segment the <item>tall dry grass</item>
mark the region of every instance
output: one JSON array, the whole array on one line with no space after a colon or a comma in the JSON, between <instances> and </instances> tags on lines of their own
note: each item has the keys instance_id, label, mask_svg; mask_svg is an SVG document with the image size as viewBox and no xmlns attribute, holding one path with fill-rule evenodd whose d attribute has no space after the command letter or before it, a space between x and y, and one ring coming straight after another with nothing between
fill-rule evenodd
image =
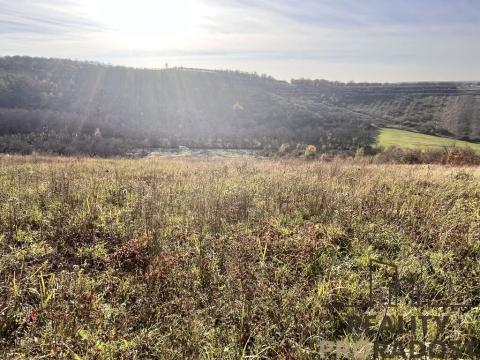
<instances>
[{"instance_id":1,"label":"tall dry grass","mask_svg":"<svg viewBox=\"0 0 480 360\"><path fill-rule=\"evenodd\" d=\"M480 344L479 298L480 250L480 169L431 165L384 165L338 160L324 162L291 160L170 158L135 160L1 156L0 163L0 352L4 358L74 358L91 359L197 358L208 359L271 358L291 359L318 358L320 339L342 339L349 336L348 321L359 312L377 314L382 305L368 309L367 267L369 259L383 259L397 263L403 281L400 312L413 315L417 310L411 304L415 284L420 286L424 301L448 301L472 305L461 310L446 310L452 319L446 339ZM423 274L418 270L425 265L429 269Z\"/></svg>"}]
</instances>

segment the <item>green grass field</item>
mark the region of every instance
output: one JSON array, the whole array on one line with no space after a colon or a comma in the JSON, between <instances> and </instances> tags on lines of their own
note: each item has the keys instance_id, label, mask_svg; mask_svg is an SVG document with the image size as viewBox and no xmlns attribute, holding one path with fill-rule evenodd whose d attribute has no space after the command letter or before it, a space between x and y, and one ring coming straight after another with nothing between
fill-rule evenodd
<instances>
[{"instance_id":1,"label":"green grass field","mask_svg":"<svg viewBox=\"0 0 480 360\"><path fill-rule=\"evenodd\" d=\"M380 132L376 145L386 148L394 146L402 148L412 148L435 149L440 149L444 147L450 146L469 147L480 153L480 144L472 143L471 142L455 140L441 137L428 135L397 129L383 128Z\"/></svg>"}]
</instances>

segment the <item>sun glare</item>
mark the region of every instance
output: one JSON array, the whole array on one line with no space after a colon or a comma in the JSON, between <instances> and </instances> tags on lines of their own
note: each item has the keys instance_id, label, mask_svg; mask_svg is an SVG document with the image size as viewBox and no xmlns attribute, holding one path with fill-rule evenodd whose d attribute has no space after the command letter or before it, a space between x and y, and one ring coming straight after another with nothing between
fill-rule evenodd
<instances>
[{"instance_id":1,"label":"sun glare","mask_svg":"<svg viewBox=\"0 0 480 360\"><path fill-rule=\"evenodd\" d=\"M101 0L90 3L90 8L107 28L109 33L117 44L132 49L139 49L143 48L156 49L177 47L188 44L194 36L202 19L207 13L206 6L197 1L193 0L157 1L153 0L123 1L113 0Z\"/></svg>"}]
</instances>

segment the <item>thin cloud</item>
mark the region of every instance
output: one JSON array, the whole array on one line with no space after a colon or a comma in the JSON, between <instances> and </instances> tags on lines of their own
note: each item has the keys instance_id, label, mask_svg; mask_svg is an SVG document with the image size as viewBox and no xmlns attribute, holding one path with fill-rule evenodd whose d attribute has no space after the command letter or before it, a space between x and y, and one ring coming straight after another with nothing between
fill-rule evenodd
<instances>
[{"instance_id":1,"label":"thin cloud","mask_svg":"<svg viewBox=\"0 0 480 360\"><path fill-rule=\"evenodd\" d=\"M394 26L405 25L419 27L435 25L470 24L478 24L480 20L480 2L469 0L405 0L401 1L367 0L363 1L351 0L305 0L301 1L295 0L208 0L208 2L233 9L248 9L252 11L263 11L303 24L309 24L322 27L334 27L339 26L356 27L381 25L386 26Z\"/></svg>"},{"instance_id":2,"label":"thin cloud","mask_svg":"<svg viewBox=\"0 0 480 360\"><path fill-rule=\"evenodd\" d=\"M27 2L23 1L13 2L0 0L0 6L2 9L0 15L0 33L5 34L16 34L20 33L41 34L50 34L94 32L100 32L105 30L105 26L99 23L75 14L79 4L72 1L54 1L40 0Z\"/></svg>"}]
</instances>

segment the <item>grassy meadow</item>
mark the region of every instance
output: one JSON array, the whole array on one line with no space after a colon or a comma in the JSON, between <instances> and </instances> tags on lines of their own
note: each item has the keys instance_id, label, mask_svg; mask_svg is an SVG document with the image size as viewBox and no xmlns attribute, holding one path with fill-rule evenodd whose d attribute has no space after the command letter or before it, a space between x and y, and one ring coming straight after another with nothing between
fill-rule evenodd
<instances>
[{"instance_id":1,"label":"grassy meadow","mask_svg":"<svg viewBox=\"0 0 480 360\"><path fill-rule=\"evenodd\" d=\"M368 265L372 258L397 264L401 283L397 307L387 312L411 317L421 312L412 302L422 302L423 314L450 316L445 332L431 326L423 336L428 342L440 335L446 341L470 342L480 358L480 168L431 165L383 165L351 160L320 161L251 159L155 158L138 160L1 156L0 165L0 359L318 359L322 340L350 340L363 335L348 328L349 321L360 313L376 317L384 313L383 294L369 307ZM448 303L467 305L461 308L431 308L424 304ZM390 335L377 329L377 336L386 340ZM378 275L389 272L379 267Z\"/></svg>"},{"instance_id":2,"label":"grassy meadow","mask_svg":"<svg viewBox=\"0 0 480 360\"><path fill-rule=\"evenodd\" d=\"M388 148L394 146L399 148L414 149L439 150L444 148L453 146L457 147L470 148L480 154L480 144L464 141L451 139L443 137L435 136L397 129L385 128L380 130L377 141L377 146Z\"/></svg>"}]
</instances>

